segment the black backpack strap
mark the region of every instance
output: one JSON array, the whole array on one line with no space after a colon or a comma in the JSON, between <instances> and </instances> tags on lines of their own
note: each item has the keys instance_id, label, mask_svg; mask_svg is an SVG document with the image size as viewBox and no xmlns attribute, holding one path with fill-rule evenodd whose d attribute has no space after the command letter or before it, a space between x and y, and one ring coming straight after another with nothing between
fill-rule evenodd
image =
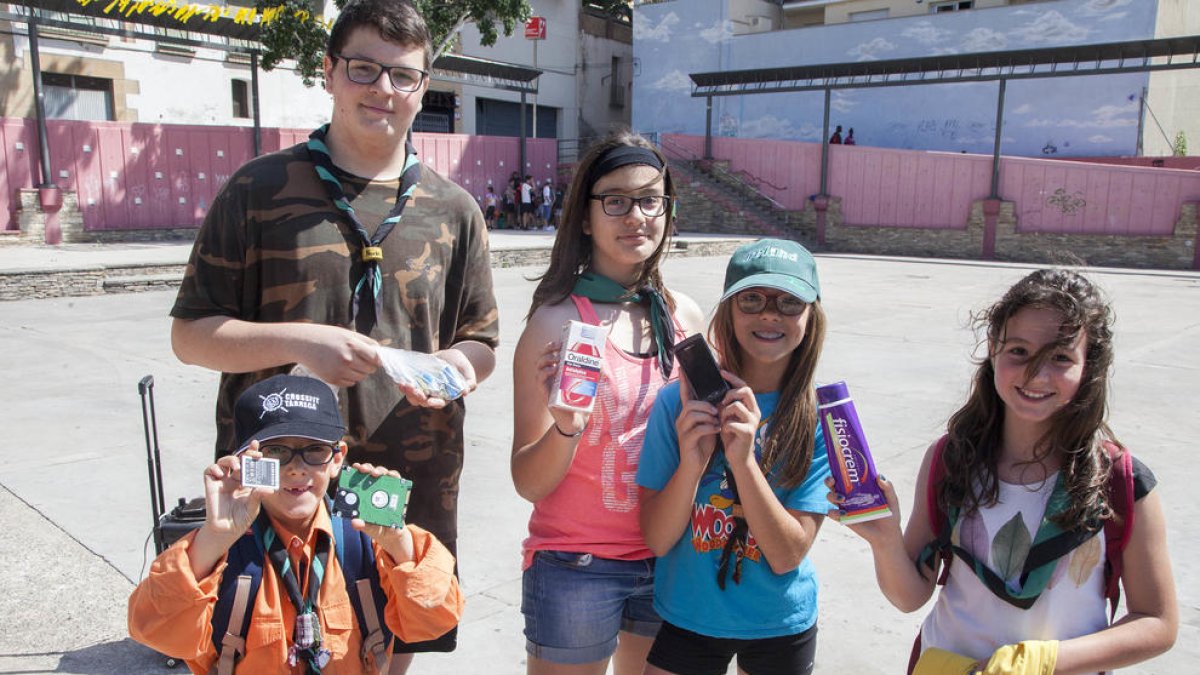
<instances>
[{"instance_id":1,"label":"black backpack strap","mask_svg":"<svg viewBox=\"0 0 1200 675\"><path fill-rule=\"evenodd\" d=\"M381 675L388 672L393 635L387 626L385 618L386 596L383 591L378 572L372 540L365 534L352 528L351 520L338 516L332 516L336 555L344 577L347 592L362 635L362 659L366 664L368 654L372 655L375 671Z\"/></svg>"},{"instance_id":2,"label":"black backpack strap","mask_svg":"<svg viewBox=\"0 0 1200 675\"><path fill-rule=\"evenodd\" d=\"M218 588L216 604L211 618L212 642L219 656L215 671L221 675L232 675L236 663L245 652L245 635L250 623L254 605L262 581L264 554L253 533L247 533L232 546L227 555L226 566ZM260 527L257 521L254 527Z\"/></svg>"}]
</instances>

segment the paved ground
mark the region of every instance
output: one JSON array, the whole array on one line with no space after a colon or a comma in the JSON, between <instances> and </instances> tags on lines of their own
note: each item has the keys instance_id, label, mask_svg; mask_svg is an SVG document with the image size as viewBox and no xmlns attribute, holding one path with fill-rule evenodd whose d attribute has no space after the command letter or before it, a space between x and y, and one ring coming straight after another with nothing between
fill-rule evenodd
<instances>
[{"instance_id":1,"label":"paved ground","mask_svg":"<svg viewBox=\"0 0 1200 675\"><path fill-rule=\"evenodd\" d=\"M150 528L145 459L136 383L145 374L155 375L167 497L198 495L200 470L211 453L215 373L177 363L167 342L171 291L0 303L0 403L6 447L0 477L0 673L162 673L161 659L125 638L124 603L145 564L144 544ZM819 377L849 381L881 468L909 500L920 454L966 392L974 340L965 326L969 312L995 297L1028 267L839 256L818 256L831 328ZM1169 520L1169 538L1184 620L1177 648L1163 657L1124 673L1192 673L1200 653L1200 581L1196 581L1200 509L1191 497L1200 477L1190 440L1200 435L1195 384L1200 374L1200 274L1097 271L1093 277L1111 293L1118 319L1112 420L1119 435L1157 472ZM530 507L513 492L508 472L511 423L510 359L538 269L521 268L495 272L503 320L499 371L469 400L467 465L462 480L460 563L469 602L457 654L420 657L414 673L524 673L518 553ZM902 669L921 614L904 615L891 608L876 590L866 545L835 524L827 523L812 554L822 581L818 673L895 673ZM710 310L718 295L725 257L669 260L665 276Z\"/></svg>"}]
</instances>

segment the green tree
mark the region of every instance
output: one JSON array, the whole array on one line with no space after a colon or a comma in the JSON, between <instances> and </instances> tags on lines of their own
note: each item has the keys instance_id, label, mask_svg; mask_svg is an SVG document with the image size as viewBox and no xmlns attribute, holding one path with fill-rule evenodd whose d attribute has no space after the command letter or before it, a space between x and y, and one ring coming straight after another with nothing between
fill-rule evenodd
<instances>
[{"instance_id":1,"label":"green tree","mask_svg":"<svg viewBox=\"0 0 1200 675\"><path fill-rule=\"evenodd\" d=\"M1187 140L1184 132L1182 130L1177 132L1173 144L1173 155L1175 156L1182 157L1187 156L1188 150Z\"/></svg>"},{"instance_id":2,"label":"green tree","mask_svg":"<svg viewBox=\"0 0 1200 675\"><path fill-rule=\"evenodd\" d=\"M313 86L321 76L322 61L329 32L314 11L314 4L324 4L316 0L255 0L260 12L283 6L273 20L264 24L260 39L263 49L261 60L262 69L270 71L285 59L295 60L297 72L306 86ZM427 22L433 38L434 60L450 49L459 30L468 23L474 23L480 32L482 45L487 46L494 44L502 31L505 36L511 35L517 26L530 16L531 10L527 0L412 0ZM333 0L339 11L348 0Z\"/></svg>"}]
</instances>

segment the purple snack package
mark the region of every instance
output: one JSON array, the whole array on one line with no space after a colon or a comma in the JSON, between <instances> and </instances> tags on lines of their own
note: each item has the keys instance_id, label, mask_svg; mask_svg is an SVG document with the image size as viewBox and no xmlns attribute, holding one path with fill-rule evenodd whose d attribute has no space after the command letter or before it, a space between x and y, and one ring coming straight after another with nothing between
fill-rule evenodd
<instances>
[{"instance_id":1,"label":"purple snack package","mask_svg":"<svg viewBox=\"0 0 1200 675\"><path fill-rule=\"evenodd\" d=\"M846 499L841 505L843 523L863 522L888 516L891 512L886 499L876 484L877 473L854 405L844 381L817 387L818 414L831 470L835 484L835 491Z\"/></svg>"}]
</instances>

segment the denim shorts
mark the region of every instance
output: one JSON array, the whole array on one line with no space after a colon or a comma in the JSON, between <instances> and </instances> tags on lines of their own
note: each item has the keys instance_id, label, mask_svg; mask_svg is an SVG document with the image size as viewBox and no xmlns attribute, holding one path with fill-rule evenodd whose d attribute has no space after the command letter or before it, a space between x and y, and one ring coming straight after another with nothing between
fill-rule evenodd
<instances>
[{"instance_id":1,"label":"denim shorts","mask_svg":"<svg viewBox=\"0 0 1200 675\"><path fill-rule=\"evenodd\" d=\"M616 650L618 631L626 631L635 635L654 638L662 621L653 608L653 581L654 559L628 561L599 558L586 554L552 551L538 551L523 576L522 612L525 617L525 631L528 653L536 658L558 664L583 664L609 658Z\"/></svg>"}]
</instances>

